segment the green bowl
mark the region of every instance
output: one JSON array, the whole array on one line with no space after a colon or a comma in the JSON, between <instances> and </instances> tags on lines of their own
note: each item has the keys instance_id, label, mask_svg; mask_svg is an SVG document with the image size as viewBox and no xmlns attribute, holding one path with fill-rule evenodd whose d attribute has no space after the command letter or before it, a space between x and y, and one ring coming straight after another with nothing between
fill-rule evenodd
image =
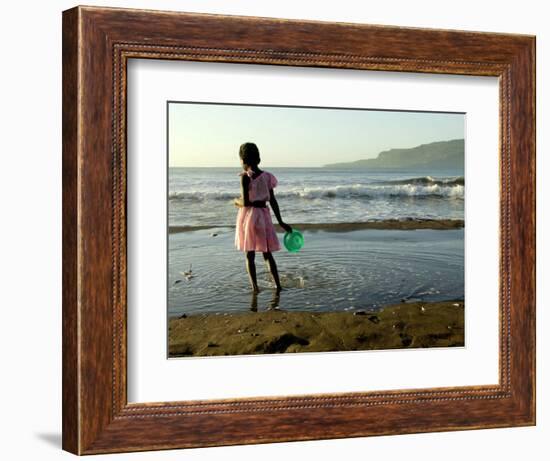
<instances>
[{"instance_id":1,"label":"green bowl","mask_svg":"<svg viewBox=\"0 0 550 461\"><path fill-rule=\"evenodd\" d=\"M284 238L284 245L287 250L292 253L298 252L303 246L304 242L304 238L302 234L297 230L292 230L294 231L290 232L285 233Z\"/></svg>"}]
</instances>

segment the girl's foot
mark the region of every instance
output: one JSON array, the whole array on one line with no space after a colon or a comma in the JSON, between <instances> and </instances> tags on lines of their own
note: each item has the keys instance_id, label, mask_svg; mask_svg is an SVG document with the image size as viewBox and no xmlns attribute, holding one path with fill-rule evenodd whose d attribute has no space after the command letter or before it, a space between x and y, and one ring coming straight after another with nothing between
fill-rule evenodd
<instances>
[{"instance_id":1,"label":"girl's foot","mask_svg":"<svg viewBox=\"0 0 550 461\"><path fill-rule=\"evenodd\" d=\"M271 300L267 309L270 310L279 310L280 298L279 291L276 291Z\"/></svg>"}]
</instances>

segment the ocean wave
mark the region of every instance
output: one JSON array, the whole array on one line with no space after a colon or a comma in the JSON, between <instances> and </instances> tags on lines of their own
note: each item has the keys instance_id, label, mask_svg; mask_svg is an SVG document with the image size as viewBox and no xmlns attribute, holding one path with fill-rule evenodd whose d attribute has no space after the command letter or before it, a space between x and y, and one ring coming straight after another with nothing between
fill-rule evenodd
<instances>
[{"instance_id":1,"label":"ocean wave","mask_svg":"<svg viewBox=\"0 0 550 461\"><path fill-rule=\"evenodd\" d=\"M238 192L236 188L235 190L230 192L212 191L197 191L193 190L185 191L173 191L169 193L169 199L172 200L204 201L211 200L218 200L225 201L232 200L238 197Z\"/></svg>"},{"instance_id":2,"label":"ocean wave","mask_svg":"<svg viewBox=\"0 0 550 461\"><path fill-rule=\"evenodd\" d=\"M418 177L406 179L396 180L391 180L378 182L378 184L393 185L437 185L445 187L450 187L459 185L464 186L464 177L455 177L436 179L430 176L424 176L422 177Z\"/></svg>"},{"instance_id":3,"label":"ocean wave","mask_svg":"<svg viewBox=\"0 0 550 461\"><path fill-rule=\"evenodd\" d=\"M283 198L307 200L348 198L360 199L426 197L427 198L464 199L464 178L435 179L428 177L370 183L360 183L336 186L329 186L282 188L278 189L276 194L278 198ZM238 196L238 189L230 191L206 191L202 190L172 191L169 195L169 200L205 201L214 200L229 201Z\"/></svg>"}]
</instances>

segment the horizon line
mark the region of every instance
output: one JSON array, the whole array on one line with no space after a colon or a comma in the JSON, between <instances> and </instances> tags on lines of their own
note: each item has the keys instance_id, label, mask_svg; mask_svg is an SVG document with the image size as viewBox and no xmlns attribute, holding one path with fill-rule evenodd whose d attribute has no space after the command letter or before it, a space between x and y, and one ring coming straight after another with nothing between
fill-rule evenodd
<instances>
[{"instance_id":1,"label":"horizon line","mask_svg":"<svg viewBox=\"0 0 550 461\"><path fill-rule=\"evenodd\" d=\"M333 164L344 163L353 163L358 161L365 160L376 159L383 152L387 152L392 150L403 149L414 149L424 145L428 145L443 142L448 142L460 140L465 141L465 137L460 138L455 138L418 144L412 147L395 147L378 152L376 156L368 158L362 158L355 160L346 161L342 162L338 162L320 165L296 166L287 166L273 165L267 166L270 168L326 168ZM172 165L168 165L168 168L234 168L231 166L188 166ZM395 168L384 168L387 169L397 169ZM234 167L237 169L240 167L236 166ZM169 158L169 152L168 155Z\"/></svg>"}]
</instances>

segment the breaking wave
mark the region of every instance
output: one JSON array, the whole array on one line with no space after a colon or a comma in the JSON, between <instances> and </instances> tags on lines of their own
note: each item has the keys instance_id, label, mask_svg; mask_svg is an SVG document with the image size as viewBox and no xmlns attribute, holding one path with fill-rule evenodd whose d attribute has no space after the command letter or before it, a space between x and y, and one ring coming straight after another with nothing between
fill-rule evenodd
<instances>
[{"instance_id":1,"label":"breaking wave","mask_svg":"<svg viewBox=\"0 0 550 461\"><path fill-rule=\"evenodd\" d=\"M287 189L283 187L276 189L277 198L285 198L306 200L347 198L362 199L371 199L391 197L399 198L420 197L464 200L464 177L437 179L427 176L400 180L384 181L368 183L359 183L339 186L295 187ZM207 201L212 200L231 200L238 196L238 188L230 191L214 191L196 190L172 191L169 195L169 200Z\"/></svg>"}]
</instances>

